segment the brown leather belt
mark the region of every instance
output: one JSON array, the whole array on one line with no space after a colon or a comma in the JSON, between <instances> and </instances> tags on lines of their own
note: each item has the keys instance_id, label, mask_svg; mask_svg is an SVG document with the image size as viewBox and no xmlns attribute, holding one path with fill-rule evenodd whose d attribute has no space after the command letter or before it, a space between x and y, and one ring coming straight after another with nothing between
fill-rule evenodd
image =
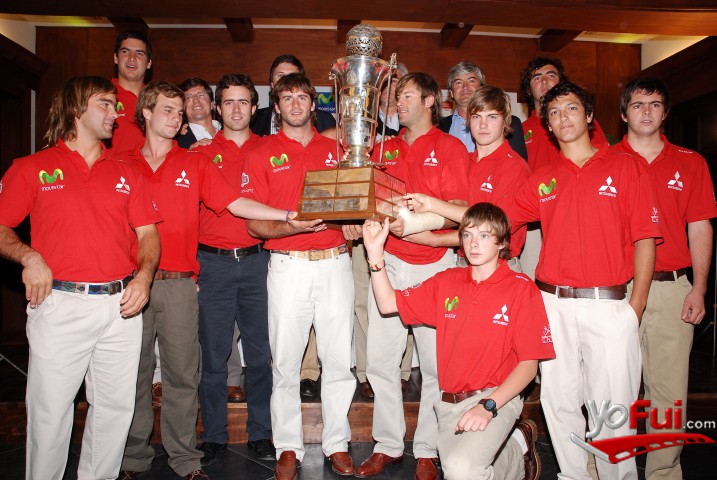
<instances>
[{"instance_id":1,"label":"brown leather belt","mask_svg":"<svg viewBox=\"0 0 717 480\"><path fill-rule=\"evenodd\" d=\"M195 274L192 272L182 272L162 270L160 269L155 272L154 280L180 279L185 278L190 278Z\"/></svg>"},{"instance_id":2,"label":"brown leather belt","mask_svg":"<svg viewBox=\"0 0 717 480\"><path fill-rule=\"evenodd\" d=\"M456 404L461 402L466 399L474 396L480 394L483 390L475 390L471 391L455 393L442 392L441 396L441 400L444 402Z\"/></svg>"},{"instance_id":3,"label":"brown leather belt","mask_svg":"<svg viewBox=\"0 0 717 480\"><path fill-rule=\"evenodd\" d=\"M263 250L261 243L248 247L229 249L222 249L199 243L197 249L220 256L230 256L236 258L241 258L259 253Z\"/></svg>"},{"instance_id":4,"label":"brown leather belt","mask_svg":"<svg viewBox=\"0 0 717 480\"><path fill-rule=\"evenodd\" d=\"M652 279L654 281L675 281L679 278L686 274L686 268L682 268L674 271L658 271L654 272Z\"/></svg>"},{"instance_id":5,"label":"brown leather belt","mask_svg":"<svg viewBox=\"0 0 717 480\"><path fill-rule=\"evenodd\" d=\"M626 285L620 285L603 287L581 288L562 286L556 286L536 279L535 283L541 291L555 295L559 298L569 298L576 299L580 298L595 299L623 300L626 296L627 289Z\"/></svg>"},{"instance_id":6,"label":"brown leather belt","mask_svg":"<svg viewBox=\"0 0 717 480\"><path fill-rule=\"evenodd\" d=\"M272 250L273 253L297 257L298 258L308 259L310 261L316 261L326 259L334 258L344 253L348 253L348 248L346 244L344 244L337 247L323 250L307 250L303 251L291 250Z\"/></svg>"}]
</instances>

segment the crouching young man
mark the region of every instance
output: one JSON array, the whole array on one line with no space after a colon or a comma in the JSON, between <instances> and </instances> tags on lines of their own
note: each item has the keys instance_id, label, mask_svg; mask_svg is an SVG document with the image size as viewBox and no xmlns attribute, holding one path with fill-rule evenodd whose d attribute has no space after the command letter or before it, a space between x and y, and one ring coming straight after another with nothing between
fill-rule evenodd
<instances>
[{"instance_id":1,"label":"crouching young man","mask_svg":"<svg viewBox=\"0 0 717 480\"><path fill-rule=\"evenodd\" d=\"M377 305L383 315L398 313L406 325L425 324L436 328L438 375L441 397L435 406L439 429L437 445L445 478L450 480L488 478L523 479L523 454L516 442L510 442L498 453L523 410L519 394L537 373L538 361L554 357L548 322L541 296L536 286L527 276L511 271L505 261L509 256L510 225L503 211L488 203L477 203L465 212L459 230L460 239L469 267L446 270L411 288L395 292L384 269L383 246L389 232L388 220L382 224L369 220L363 225L363 234Z\"/></svg>"}]
</instances>

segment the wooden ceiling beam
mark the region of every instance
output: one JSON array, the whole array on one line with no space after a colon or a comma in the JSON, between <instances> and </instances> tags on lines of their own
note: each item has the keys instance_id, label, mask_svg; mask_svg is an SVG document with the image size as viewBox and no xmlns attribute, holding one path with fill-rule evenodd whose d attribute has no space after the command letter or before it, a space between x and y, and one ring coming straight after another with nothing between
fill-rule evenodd
<instances>
[{"instance_id":1,"label":"wooden ceiling beam","mask_svg":"<svg viewBox=\"0 0 717 480\"><path fill-rule=\"evenodd\" d=\"M337 22L337 36L336 38L337 44L341 44L345 43L347 34L350 29L356 25L361 23L361 20L353 20L339 19Z\"/></svg>"},{"instance_id":2,"label":"wooden ceiling beam","mask_svg":"<svg viewBox=\"0 0 717 480\"><path fill-rule=\"evenodd\" d=\"M465 24L461 22L457 24L453 23L445 23L440 33L441 39L441 46L451 48L459 48L463 42L468 36L473 28L473 24Z\"/></svg>"},{"instance_id":3,"label":"wooden ceiling beam","mask_svg":"<svg viewBox=\"0 0 717 480\"><path fill-rule=\"evenodd\" d=\"M543 52L556 53L566 46L583 32L579 30L565 30L549 29L544 32L538 40L539 50Z\"/></svg>"},{"instance_id":4,"label":"wooden ceiling beam","mask_svg":"<svg viewBox=\"0 0 717 480\"><path fill-rule=\"evenodd\" d=\"M251 18L223 18L224 22L232 38L235 43L251 43L253 39L254 27Z\"/></svg>"},{"instance_id":5,"label":"wooden ceiling beam","mask_svg":"<svg viewBox=\"0 0 717 480\"><path fill-rule=\"evenodd\" d=\"M149 27L141 17L107 17L114 27L121 32L130 31L130 30L139 32L148 37Z\"/></svg>"}]
</instances>

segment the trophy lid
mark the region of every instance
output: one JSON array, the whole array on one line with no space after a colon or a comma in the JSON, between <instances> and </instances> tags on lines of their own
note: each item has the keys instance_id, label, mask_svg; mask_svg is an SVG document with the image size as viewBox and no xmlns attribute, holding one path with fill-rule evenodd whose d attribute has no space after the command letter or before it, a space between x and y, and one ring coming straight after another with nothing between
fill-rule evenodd
<instances>
[{"instance_id":1,"label":"trophy lid","mask_svg":"<svg viewBox=\"0 0 717 480\"><path fill-rule=\"evenodd\" d=\"M367 24L358 24L350 29L346 36L346 50L348 55L363 55L377 57L382 53L382 36L378 29L371 25Z\"/></svg>"}]
</instances>

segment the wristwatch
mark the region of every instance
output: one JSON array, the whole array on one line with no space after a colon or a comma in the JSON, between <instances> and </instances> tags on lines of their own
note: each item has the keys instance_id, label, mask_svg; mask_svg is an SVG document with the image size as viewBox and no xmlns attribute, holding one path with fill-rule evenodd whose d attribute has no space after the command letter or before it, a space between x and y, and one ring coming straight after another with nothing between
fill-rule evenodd
<instances>
[{"instance_id":1,"label":"wristwatch","mask_svg":"<svg viewBox=\"0 0 717 480\"><path fill-rule=\"evenodd\" d=\"M488 412L492 413L493 418L494 418L498 415L498 411L496 403L493 399L488 398L484 398L479 401L479 405L480 403Z\"/></svg>"}]
</instances>

